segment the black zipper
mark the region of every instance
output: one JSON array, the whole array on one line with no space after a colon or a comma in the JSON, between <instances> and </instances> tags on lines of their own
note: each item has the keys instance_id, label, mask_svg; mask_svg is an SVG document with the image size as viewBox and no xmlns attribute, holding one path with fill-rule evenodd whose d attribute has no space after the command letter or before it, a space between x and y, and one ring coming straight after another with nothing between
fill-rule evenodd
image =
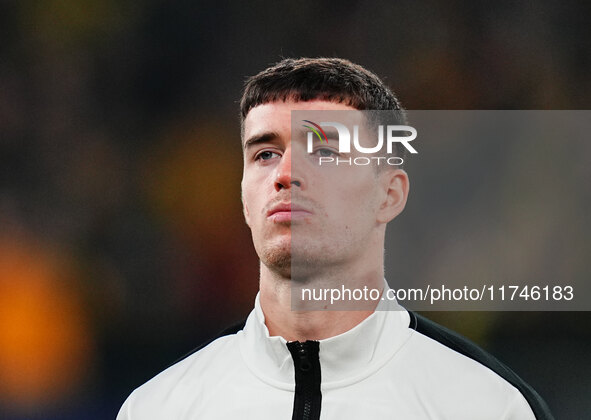
<instances>
[{"instance_id":1,"label":"black zipper","mask_svg":"<svg viewBox=\"0 0 591 420\"><path fill-rule=\"evenodd\" d=\"M319 341L312 341L300 342L296 341L287 343L287 346L292 356L294 362L295 378L295 389L294 404L292 420L320 420L321 401L322 397L320 388L321 382L321 374L319 358Z\"/></svg>"}]
</instances>

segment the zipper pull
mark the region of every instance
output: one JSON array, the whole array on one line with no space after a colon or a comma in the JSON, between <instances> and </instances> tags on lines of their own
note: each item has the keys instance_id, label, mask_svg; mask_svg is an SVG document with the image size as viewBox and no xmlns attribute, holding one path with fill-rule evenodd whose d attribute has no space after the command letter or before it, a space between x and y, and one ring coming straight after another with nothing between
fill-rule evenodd
<instances>
[{"instance_id":1,"label":"zipper pull","mask_svg":"<svg viewBox=\"0 0 591 420\"><path fill-rule=\"evenodd\" d=\"M320 420L320 412L322 403L321 384L321 369L319 357L319 341L309 341L303 342L296 341L286 343L294 363L295 379L294 407L292 420Z\"/></svg>"},{"instance_id":2,"label":"zipper pull","mask_svg":"<svg viewBox=\"0 0 591 420\"><path fill-rule=\"evenodd\" d=\"M309 359L307 350L305 344L305 343L298 342L298 355L300 359L300 369L304 372L308 372L311 368L311 364Z\"/></svg>"}]
</instances>

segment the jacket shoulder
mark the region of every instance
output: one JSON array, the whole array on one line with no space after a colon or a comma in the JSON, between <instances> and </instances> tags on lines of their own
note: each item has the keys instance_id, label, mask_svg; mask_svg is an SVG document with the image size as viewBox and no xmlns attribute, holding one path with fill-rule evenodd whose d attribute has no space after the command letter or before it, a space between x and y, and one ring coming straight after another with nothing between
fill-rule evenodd
<instances>
[{"instance_id":1,"label":"jacket shoulder","mask_svg":"<svg viewBox=\"0 0 591 420\"><path fill-rule=\"evenodd\" d=\"M459 334L426 318L417 313L408 310L410 317L410 323L409 327L424 335L457 352L481 364L494 372L516 388L524 397L538 420L552 420L554 419L547 404L535 390L512 370L493 356L471 341Z\"/></svg>"},{"instance_id":2,"label":"jacket shoulder","mask_svg":"<svg viewBox=\"0 0 591 420\"><path fill-rule=\"evenodd\" d=\"M212 375L216 375L220 372L222 367L233 366L240 357L238 347L236 343L236 336L244 326L244 322L240 322L222 331L218 335L202 344L169 366L157 375L133 391L126 400L120 410L117 420L127 420L141 418L145 419L160 418L158 413L174 413L190 403L201 387L207 387Z\"/></svg>"}]
</instances>

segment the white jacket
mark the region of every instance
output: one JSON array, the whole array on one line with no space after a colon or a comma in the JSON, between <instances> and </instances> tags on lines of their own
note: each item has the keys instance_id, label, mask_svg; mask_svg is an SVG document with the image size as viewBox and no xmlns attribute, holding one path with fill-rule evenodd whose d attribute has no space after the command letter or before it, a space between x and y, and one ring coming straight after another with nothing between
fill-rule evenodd
<instances>
[{"instance_id":1,"label":"white jacket","mask_svg":"<svg viewBox=\"0 0 591 420\"><path fill-rule=\"evenodd\" d=\"M394 302L382 301L375 313L346 333L311 344L304 358L300 358L299 347L292 345L293 357L284 338L269 336L257 295L254 308L242 329L219 338L161 373L134 391L121 408L117 420L255 419L259 420L298 419L322 420L371 419L527 420L536 418L531 407L537 410L538 419L552 419L545 404L532 389L508 369L482 350L459 336L404 309ZM436 337L438 341L422 333L421 328ZM499 371L507 380L491 369ZM296 376L299 386L296 390Z\"/></svg>"}]
</instances>

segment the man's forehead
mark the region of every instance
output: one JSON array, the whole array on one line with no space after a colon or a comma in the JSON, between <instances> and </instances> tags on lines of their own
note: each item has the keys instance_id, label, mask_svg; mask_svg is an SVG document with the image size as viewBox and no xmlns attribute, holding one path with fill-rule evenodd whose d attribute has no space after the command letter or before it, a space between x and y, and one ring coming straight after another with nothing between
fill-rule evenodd
<instances>
[{"instance_id":1,"label":"man's forehead","mask_svg":"<svg viewBox=\"0 0 591 420\"><path fill-rule=\"evenodd\" d=\"M329 118L342 120L343 123L359 124L363 119L362 112L344 103L323 100L297 101L287 100L285 101L275 101L262 104L256 106L251 109L246 116L244 122L244 137L245 139L252 135L257 131L266 129L271 130L291 130L291 122L292 112L295 111L300 118L307 118L324 119Z\"/></svg>"}]
</instances>

